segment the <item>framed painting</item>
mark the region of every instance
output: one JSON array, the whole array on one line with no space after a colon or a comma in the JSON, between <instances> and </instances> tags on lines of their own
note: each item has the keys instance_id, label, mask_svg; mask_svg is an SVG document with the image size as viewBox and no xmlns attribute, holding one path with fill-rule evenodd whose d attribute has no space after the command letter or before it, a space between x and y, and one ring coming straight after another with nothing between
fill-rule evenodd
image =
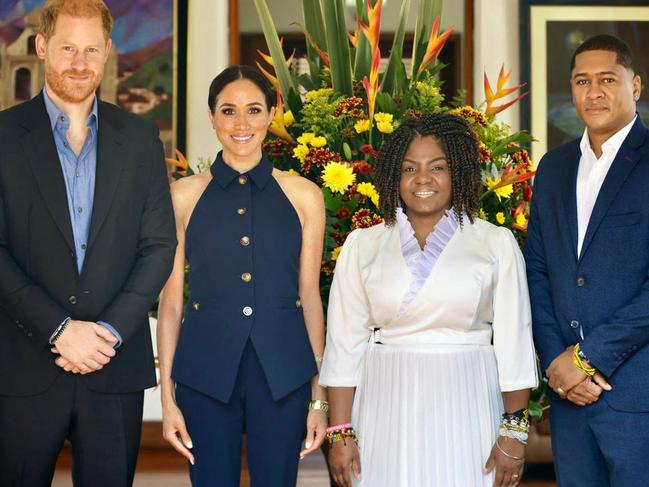
<instances>
[{"instance_id":1,"label":"framed painting","mask_svg":"<svg viewBox=\"0 0 649 487\"><path fill-rule=\"evenodd\" d=\"M186 37L182 31L186 30L186 21L183 25L179 20L186 17L186 5L180 12L177 0L104 0L114 17L114 26L112 34L113 46L99 91L102 99L153 121L158 125L166 153L170 155L175 147L184 146L184 113L183 98L177 95L183 92L184 87L179 85L185 77L178 77L176 73L183 72L184 57ZM0 4L0 110L29 99L40 91L44 83L43 65L36 56L34 42L39 22L39 11L45 0L3 0Z\"/></svg>"},{"instance_id":2,"label":"framed painting","mask_svg":"<svg viewBox=\"0 0 649 487\"><path fill-rule=\"evenodd\" d=\"M537 163L544 153L582 135L585 126L578 117L572 103L570 85L570 62L572 54L581 43L593 35L602 34L615 35L628 43L633 53L635 69L645 84L649 81L649 59L646 55L646 48L649 44L649 6L646 1L598 2L596 6L586 2L558 2L523 0L521 10L524 20L521 38L523 47L521 51L522 72L527 74L530 85L530 96L522 106L522 116L521 125L531 131L537 141L532 144L532 158ZM649 124L649 94L645 88L637 105L638 111L645 124ZM529 43L525 49L525 40Z\"/></svg>"}]
</instances>

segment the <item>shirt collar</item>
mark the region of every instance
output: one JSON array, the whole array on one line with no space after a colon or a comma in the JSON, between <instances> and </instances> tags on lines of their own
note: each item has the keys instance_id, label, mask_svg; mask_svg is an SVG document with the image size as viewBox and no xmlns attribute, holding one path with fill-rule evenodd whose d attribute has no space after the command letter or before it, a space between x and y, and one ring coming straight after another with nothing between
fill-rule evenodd
<instances>
[{"instance_id":1,"label":"shirt collar","mask_svg":"<svg viewBox=\"0 0 649 487\"><path fill-rule=\"evenodd\" d=\"M602 154L607 154L611 153L616 154L619 150L624 141L630 132L636 120L638 115L636 114L632 121L617 132L602 144ZM581 138L580 145L581 153L591 152L594 153L591 146L587 128L586 128Z\"/></svg>"},{"instance_id":2,"label":"shirt collar","mask_svg":"<svg viewBox=\"0 0 649 487\"><path fill-rule=\"evenodd\" d=\"M52 130L54 130L58 122L66 122L68 118L67 114L59 108L49 96L46 86L43 90L43 96L47 113L50 120ZM92 110L88 117L87 122L87 127L94 127L98 119L98 107L97 98L95 95L93 102Z\"/></svg>"},{"instance_id":3,"label":"shirt collar","mask_svg":"<svg viewBox=\"0 0 649 487\"><path fill-rule=\"evenodd\" d=\"M248 171L244 173L240 173L225 163L222 156L222 151L219 151L213 164L210 169L212 176L221 187L225 188L241 175L244 175L251 179L258 188L263 190L271 177L273 166L267 157L263 154L261 160L258 164Z\"/></svg>"}]
</instances>

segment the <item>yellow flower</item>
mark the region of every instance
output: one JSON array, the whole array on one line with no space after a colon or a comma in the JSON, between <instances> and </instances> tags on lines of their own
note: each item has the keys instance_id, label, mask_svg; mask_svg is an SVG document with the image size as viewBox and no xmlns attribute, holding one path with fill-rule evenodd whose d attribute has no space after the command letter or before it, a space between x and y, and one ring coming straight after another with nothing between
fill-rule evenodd
<instances>
[{"instance_id":1,"label":"yellow flower","mask_svg":"<svg viewBox=\"0 0 649 487\"><path fill-rule=\"evenodd\" d=\"M334 92L332 88L325 88L321 89L308 91L305 95L306 102L311 102L316 99L319 98L327 97L333 94Z\"/></svg>"},{"instance_id":2,"label":"yellow flower","mask_svg":"<svg viewBox=\"0 0 649 487\"><path fill-rule=\"evenodd\" d=\"M378 193L374 193L374 194L370 196L370 198L373 204L378 208L379 206L379 200L380 196Z\"/></svg>"},{"instance_id":3,"label":"yellow flower","mask_svg":"<svg viewBox=\"0 0 649 487\"><path fill-rule=\"evenodd\" d=\"M369 119L360 119L362 120L358 120L354 126L355 131L359 134L370 130L370 123Z\"/></svg>"},{"instance_id":4,"label":"yellow flower","mask_svg":"<svg viewBox=\"0 0 649 487\"><path fill-rule=\"evenodd\" d=\"M487 220L488 218L486 212L481 208L480 208L478 217L483 220Z\"/></svg>"},{"instance_id":5,"label":"yellow flower","mask_svg":"<svg viewBox=\"0 0 649 487\"><path fill-rule=\"evenodd\" d=\"M309 151L309 149L306 145L302 144L301 144L294 148L293 151L293 156L302 162L303 162L305 158Z\"/></svg>"},{"instance_id":6,"label":"yellow flower","mask_svg":"<svg viewBox=\"0 0 649 487\"><path fill-rule=\"evenodd\" d=\"M503 212L498 212L496 215L496 221L501 225L505 222L505 218Z\"/></svg>"},{"instance_id":7,"label":"yellow flower","mask_svg":"<svg viewBox=\"0 0 649 487\"><path fill-rule=\"evenodd\" d=\"M301 174L292 168L287 171L290 175L298 176Z\"/></svg>"},{"instance_id":8,"label":"yellow flower","mask_svg":"<svg viewBox=\"0 0 649 487\"><path fill-rule=\"evenodd\" d=\"M357 185L357 192L364 196L370 197L374 194L376 194L376 190L373 184L368 182L362 182Z\"/></svg>"},{"instance_id":9,"label":"yellow flower","mask_svg":"<svg viewBox=\"0 0 649 487\"><path fill-rule=\"evenodd\" d=\"M325 146L327 142L326 138L322 136L316 136L318 137L313 137L310 142L310 145L317 148Z\"/></svg>"},{"instance_id":10,"label":"yellow flower","mask_svg":"<svg viewBox=\"0 0 649 487\"><path fill-rule=\"evenodd\" d=\"M394 127L391 122L377 122L377 127L379 131L383 133L388 134L392 133L394 129Z\"/></svg>"},{"instance_id":11,"label":"yellow flower","mask_svg":"<svg viewBox=\"0 0 649 487\"><path fill-rule=\"evenodd\" d=\"M493 191L497 196L499 200L502 198L509 198L513 191L513 185L511 184L500 186L501 180L498 176L494 179L487 177L486 184L488 190Z\"/></svg>"},{"instance_id":12,"label":"yellow flower","mask_svg":"<svg viewBox=\"0 0 649 487\"><path fill-rule=\"evenodd\" d=\"M516 217L516 224L520 227L524 228L525 227L527 222L526 219L525 215L523 213L519 213Z\"/></svg>"},{"instance_id":13,"label":"yellow flower","mask_svg":"<svg viewBox=\"0 0 649 487\"><path fill-rule=\"evenodd\" d=\"M331 162L325 166L321 176L325 187L329 188L333 192L338 192L342 194L355 182L356 176L353 172L352 168L344 164L336 162Z\"/></svg>"},{"instance_id":14,"label":"yellow flower","mask_svg":"<svg viewBox=\"0 0 649 487\"><path fill-rule=\"evenodd\" d=\"M299 144L303 144L305 145L310 143L315 136L315 134L310 132L304 132L297 140Z\"/></svg>"},{"instance_id":15,"label":"yellow flower","mask_svg":"<svg viewBox=\"0 0 649 487\"><path fill-rule=\"evenodd\" d=\"M374 115L374 119L375 119L377 123L383 122L387 122L391 124L393 121L393 114L381 112L379 112Z\"/></svg>"},{"instance_id":16,"label":"yellow flower","mask_svg":"<svg viewBox=\"0 0 649 487\"><path fill-rule=\"evenodd\" d=\"M283 118L284 125L287 127L293 125L291 124L295 123L295 119L291 111L288 111L284 113Z\"/></svg>"},{"instance_id":17,"label":"yellow flower","mask_svg":"<svg viewBox=\"0 0 649 487\"><path fill-rule=\"evenodd\" d=\"M337 246L336 249L335 247L331 253L331 259L334 261L336 261L339 255L341 250L342 250L342 246Z\"/></svg>"}]
</instances>

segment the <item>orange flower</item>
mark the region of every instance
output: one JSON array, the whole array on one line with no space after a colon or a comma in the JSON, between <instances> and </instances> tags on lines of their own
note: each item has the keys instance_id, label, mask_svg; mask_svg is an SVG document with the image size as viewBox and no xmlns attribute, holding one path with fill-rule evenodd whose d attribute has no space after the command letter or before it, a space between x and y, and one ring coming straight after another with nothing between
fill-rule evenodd
<instances>
[{"instance_id":1,"label":"orange flower","mask_svg":"<svg viewBox=\"0 0 649 487\"><path fill-rule=\"evenodd\" d=\"M380 35L380 29L382 5L382 0L376 0L373 8L371 0L368 0L368 14L369 26L360 21L361 28L369 42L371 49L373 56L378 48Z\"/></svg>"},{"instance_id":2,"label":"orange flower","mask_svg":"<svg viewBox=\"0 0 649 487\"><path fill-rule=\"evenodd\" d=\"M314 39L308 31L303 27L301 27L302 31L312 45L316 50L316 51L325 64L326 66L330 66L330 62L329 58L325 52L318 46Z\"/></svg>"},{"instance_id":3,"label":"orange flower","mask_svg":"<svg viewBox=\"0 0 649 487\"><path fill-rule=\"evenodd\" d=\"M500 71L497 82L497 89L495 93L493 91L490 84L485 69L484 76L484 86L486 102L486 107L485 114L489 117L491 117L507 108L515 103L528 93L523 93L511 101L494 107L494 102L499 99L507 96L525 85L524 83L508 88L503 87L510 77L511 71L505 73L503 64Z\"/></svg>"},{"instance_id":4,"label":"orange flower","mask_svg":"<svg viewBox=\"0 0 649 487\"><path fill-rule=\"evenodd\" d=\"M269 128L269 132L270 132L278 137L291 143L295 145L295 141L292 136L288 132L284 120L284 112L283 103L280 95L280 91L277 89L277 103L273 119Z\"/></svg>"},{"instance_id":5,"label":"orange flower","mask_svg":"<svg viewBox=\"0 0 649 487\"><path fill-rule=\"evenodd\" d=\"M370 76L369 80L365 75L362 82L367 96L369 117L371 121L374 115L375 103L378 87L379 68L381 55L378 47L375 52L370 72Z\"/></svg>"},{"instance_id":6,"label":"orange flower","mask_svg":"<svg viewBox=\"0 0 649 487\"><path fill-rule=\"evenodd\" d=\"M519 230L523 231L527 231L528 219L526 209L527 202L523 201L515 210L513 216L514 218L513 227Z\"/></svg>"},{"instance_id":7,"label":"orange flower","mask_svg":"<svg viewBox=\"0 0 649 487\"><path fill-rule=\"evenodd\" d=\"M349 33L348 32L348 37L350 42L354 48L357 48L359 39L359 22L358 17L355 21L354 26L354 33L353 35Z\"/></svg>"},{"instance_id":8,"label":"orange flower","mask_svg":"<svg viewBox=\"0 0 649 487\"><path fill-rule=\"evenodd\" d=\"M440 21L439 15L435 20L424 56L418 70L418 74L424 71L430 62L436 59L444 45L454 30L454 26L450 27L444 31L441 36L438 36Z\"/></svg>"},{"instance_id":9,"label":"orange flower","mask_svg":"<svg viewBox=\"0 0 649 487\"><path fill-rule=\"evenodd\" d=\"M178 159L169 158L165 158L165 161L169 167L168 174L170 176L176 174L181 177L187 176L188 167L188 163L184 155L180 150L176 148L175 151Z\"/></svg>"},{"instance_id":10,"label":"orange flower","mask_svg":"<svg viewBox=\"0 0 649 487\"><path fill-rule=\"evenodd\" d=\"M269 81L278 92L280 88L278 79L273 75L262 67L260 63L256 62L258 68L264 75ZM256 50L260 55L268 64L274 68L274 62L271 56L266 54L259 50ZM290 66L295 54L295 48L293 52L285 62L287 66ZM280 44L284 45L283 44L283 36L280 40Z\"/></svg>"}]
</instances>

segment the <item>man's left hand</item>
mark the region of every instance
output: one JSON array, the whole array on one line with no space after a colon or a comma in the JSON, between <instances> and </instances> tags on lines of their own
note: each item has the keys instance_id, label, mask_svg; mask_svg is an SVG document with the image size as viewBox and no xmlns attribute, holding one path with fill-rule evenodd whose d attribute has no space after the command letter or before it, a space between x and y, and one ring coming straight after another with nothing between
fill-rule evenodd
<instances>
[{"instance_id":1,"label":"man's left hand","mask_svg":"<svg viewBox=\"0 0 649 487\"><path fill-rule=\"evenodd\" d=\"M573 362L573 355L574 351L572 346L570 346L552 361L546 371L549 381L549 385L561 398L565 398L567 393L573 388L588 378L587 374L576 367Z\"/></svg>"}]
</instances>

